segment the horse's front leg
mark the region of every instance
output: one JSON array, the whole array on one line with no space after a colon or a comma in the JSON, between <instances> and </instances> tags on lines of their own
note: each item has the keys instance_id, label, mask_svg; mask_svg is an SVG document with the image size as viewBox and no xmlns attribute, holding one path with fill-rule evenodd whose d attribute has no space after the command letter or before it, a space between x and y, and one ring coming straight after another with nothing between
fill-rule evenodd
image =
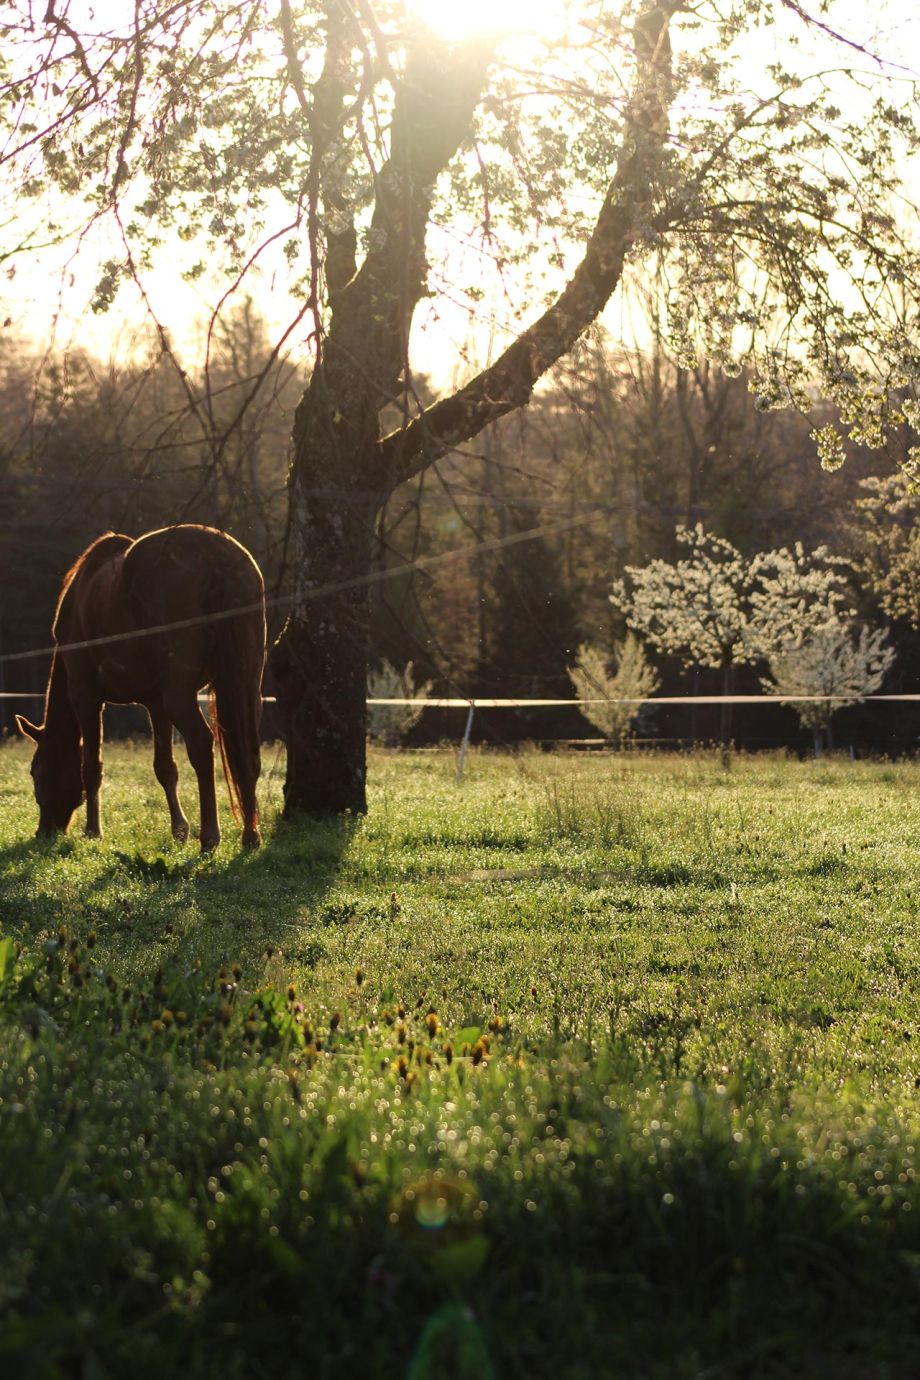
<instances>
[{"instance_id":1,"label":"horse's front leg","mask_svg":"<svg viewBox=\"0 0 920 1380\"><path fill-rule=\"evenodd\" d=\"M90 706L75 706L82 736L82 775L86 801L86 836L101 839L100 794L103 775L102 746L102 704Z\"/></svg>"},{"instance_id":2,"label":"horse's front leg","mask_svg":"<svg viewBox=\"0 0 920 1380\"><path fill-rule=\"evenodd\" d=\"M161 705L148 708L154 739L154 772L167 798L173 837L180 842L186 842L189 834L189 823L182 810L177 791L178 773L172 746L172 722Z\"/></svg>"},{"instance_id":3,"label":"horse's front leg","mask_svg":"<svg viewBox=\"0 0 920 1380\"><path fill-rule=\"evenodd\" d=\"M198 780L200 801L200 845L203 852L218 846L221 838L217 810L214 771L214 741L212 732L200 710L195 695L188 696L176 693L164 695L165 710L184 738L188 755Z\"/></svg>"}]
</instances>

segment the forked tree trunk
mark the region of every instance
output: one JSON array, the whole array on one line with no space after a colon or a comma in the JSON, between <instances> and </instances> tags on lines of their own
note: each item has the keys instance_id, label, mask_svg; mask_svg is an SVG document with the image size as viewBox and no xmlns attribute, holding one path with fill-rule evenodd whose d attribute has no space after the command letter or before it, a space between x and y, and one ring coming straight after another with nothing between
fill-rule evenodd
<instances>
[{"instance_id":1,"label":"forked tree trunk","mask_svg":"<svg viewBox=\"0 0 920 1380\"><path fill-rule=\"evenodd\" d=\"M358 267L355 225L342 227L344 203L331 201L338 229L327 234L324 265L331 314L326 332L317 327L318 361L295 420L290 492L292 599L290 615L271 657L288 750L284 813L362 811L366 808L365 777L366 682L369 596L375 517L386 494L510 411L527 403L535 384L597 317L621 279L624 261L639 229L652 223L656 173L668 127L672 75L667 24L682 0L651 0L634 25L635 88L625 108L623 146L582 260L555 302L484 372L386 437L379 434L379 413L395 397L412 398L406 352L413 313L427 285L425 238L437 178L470 135L474 112L486 82L485 56L471 50L419 42L395 87L389 158L375 178L376 197L365 257ZM327 63L310 101L299 86L312 140L317 189L325 148L334 156L337 122L350 119L351 102L340 79L340 58L351 46L352 6L329 0ZM295 46L288 26L285 46L295 88L300 84Z\"/></svg>"}]
</instances>

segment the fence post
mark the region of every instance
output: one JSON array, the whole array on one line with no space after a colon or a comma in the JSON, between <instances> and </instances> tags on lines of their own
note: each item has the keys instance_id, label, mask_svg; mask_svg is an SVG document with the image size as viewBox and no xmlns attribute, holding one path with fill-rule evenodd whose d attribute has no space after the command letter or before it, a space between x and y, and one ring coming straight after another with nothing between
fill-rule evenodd
<instances>
[{"instance_id":1,"label":"fence post","mask_svg":"<svg viewBox=\"0 0 920 1380\"><path fill-rule=\"evenodd\" d=\"M471 701L469 707L465 728L461 743L458 761L457 772L457 780L459 784L462 780L466 753L469 745L470 738L475 709L475 703Z\"/></svg>"}]
</instances>

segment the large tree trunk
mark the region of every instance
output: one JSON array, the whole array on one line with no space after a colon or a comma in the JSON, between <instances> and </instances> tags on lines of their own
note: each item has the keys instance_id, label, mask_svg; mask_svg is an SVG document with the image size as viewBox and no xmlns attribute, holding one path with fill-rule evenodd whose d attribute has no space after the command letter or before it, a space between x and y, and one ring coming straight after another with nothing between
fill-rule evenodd
<instances>
[{"instance_id":1,"label":"large tree trunk","mask_svg":"<svg viewBox=\"0 0 920 1380\"><path fill-rule=\"evenodd\" d=\"M366 810L365 776L366 689L369 612L368 572L371 562L374 511L357 509L351 492L313 499L305 504L299 536L302 543L293 606L282 637L272 657L278 703L285 729L288 757L284 794L286 812L337 813Z\"/></svg>"},{"instance_id":2,"label":"large tree trunk","mask_svg":"<svg viewBox=\"0 0 920 1380\"><path fill-rule=\"evenodd\" d=\"M358 268L354 226L342 230L342 205L336 204L338 231L327 236L324 261L331 313L328 331L317 330L319 358L295 421L290 493L293 585L291 614L271 657L288 750L284 813L364 811L368 601L375 517L388 492L508 412L527 403L537 380L567 351L601 311L616 287L638 227L650 223L657 163L666 134L670 84L668 22L681 0L653 0L633 29L637 62L634 92L626 107L623 149L583 259L559 297L494 363L455 394L419 413L412 396L407 353L411 317L426 287L425 237L436 180L468 136L487 73L483 53L424 42L410 54L404 78L396 83L389 158L376 177L376 197L366 256ZM346 37L351 9L334 0L328 10L330 46L312 106L301 88L302 104L313 135L317 185L323 153L344 106L335 59ZM379 436L379 413L401 394L413 418L388 437ZM296 86L294 45L286 46Z\"/></svg>"}]
</instances>

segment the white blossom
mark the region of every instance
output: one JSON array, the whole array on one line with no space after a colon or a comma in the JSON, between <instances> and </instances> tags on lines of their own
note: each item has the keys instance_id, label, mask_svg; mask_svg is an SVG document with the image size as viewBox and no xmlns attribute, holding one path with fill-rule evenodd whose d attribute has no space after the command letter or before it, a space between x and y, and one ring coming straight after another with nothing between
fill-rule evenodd
<instances>
[{"instance_id":1,"label":"white blossom","mask_svg":"<svg viewBox=\"0 0 920 1380\"><path fill-rule=\"evenodd\" d=\"M837 626L841 617L853 614L848 585L849 563L833 555L823 545L808 553L800 542L791 549L782 548L755 556L751 561L750 614L747 632L748 644L754 658L767 659L800 645L826 626Z\"/></svg>"},{"instance_id":2,"label":"white blossom","mask_svg":"<svg viewBox=\"0 0 920 1380\"><path fill-rule=\"evenodd\" d=\"M628 625L663 651L679 656L688 664L722 669L758 658L750 642L749 615L750 575L749 564L731 543L704 531L701 523L692 529L677 527L677 540L690 551L687 557L673 564L659 559L644 567L626 567L626 579L615 583L609 598L625 614Z\"/></svg>"},{"instance_id":3,"label":"white blossom","mask_svg":"<svg viewBox=\"0 0 920 1380\"><path fill-rule=\"evenodd\" d=\"M888 630L862 627L855 638L846 621L827 621L796 643L788 643L769 658L770 677L761 681L765 690L782 698L797 696L824 696L829 698L793 703L802 725L815 731L817 748L819 731L828 729L832 716L841 708L859 701L878 690L894 660L895 650L886 644Z\"/></svg>"}]
</instances>

